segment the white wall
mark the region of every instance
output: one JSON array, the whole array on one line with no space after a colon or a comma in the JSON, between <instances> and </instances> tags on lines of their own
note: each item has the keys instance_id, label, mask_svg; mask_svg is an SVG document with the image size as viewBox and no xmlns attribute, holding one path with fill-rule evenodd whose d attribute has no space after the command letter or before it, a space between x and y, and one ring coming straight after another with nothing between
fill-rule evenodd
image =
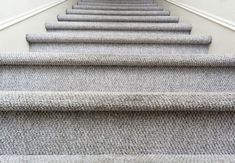
<instances>
[{"instance_id":1,"label":"white wall","mask_svg":"<svg viewBox=\"0 0 235 163\"><path fill-rule=\"evenodd\" d=\"M55 1L56 0L0 0L1 7L0 8L0 21L2 21L13 16L17 15L37 7L44 4Z\"/></svg>"},{"instance_id":2,"label":"white wall","mask_svg":"<svg viewBox=\"0 0 235 163\"><path fill-rule=\"evenodd\" d=\"M56 21L57 19L57 15L60 14L64 14L66 9L72 7L72 5L77 3L77 0L69 0L65 2L60 4L34 16L10 27L2 30L0 30L0 51L9 52L20 51L20 52L24 51L28 51L29 47L27 40L26 42L25 35L28 33L44 33L46 32L45 27L45 22L52 21ZM13 16L17 16L18 15L51 2L56 1L54 0L4 0L4 4L0 6L1 15L0 18L0 22L4 20Z\"/></svg>"},{"instance_id":3,"label":"white wall","mask_svg":"<svg viewBox=\"0 0 235 163\"><path fill-rule=\"evenodd\" d=\"M207 12L215 15L235 22L235 0L175 0L175 1L183 3L194 7Z\"/></svg>"},{"instance_id":4,"label":"white wall","mask_svg":"<svg viewBox=\"0 0 235 163\"><path fill-rule=\"evenodd\" d=\"M171 15L175 15L180 17L180 21L183 22L192 24L193 27L192 34L204 34L211 35L213 40L212 39L212 43L210 47L209 53L235 53L235 32L232 30L227 28L207 19L200 16L196 14L181 8L164 0L156 0L158 4L164 7L164 8L169 10L171 11ZM195 8L231 21L235 21L235 0L174 0L175 2L179 2L181 3Z\"/></svg>"}]
</instances>

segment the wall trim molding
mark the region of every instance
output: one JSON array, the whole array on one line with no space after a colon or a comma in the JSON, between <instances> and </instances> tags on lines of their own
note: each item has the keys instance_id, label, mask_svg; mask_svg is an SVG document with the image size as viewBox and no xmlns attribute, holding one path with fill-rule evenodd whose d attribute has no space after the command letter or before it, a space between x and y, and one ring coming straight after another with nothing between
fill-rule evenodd
<instances>
[{"instance_id":1,"label":"wall trim molding","mask_svg":"<svg viewBox=\"0 0 235 163\"><path fill-rule=\"evenodd\" d=\"M47 10L60 4L68 0L55 0L57 1L50 2L46 4L42 5L38 7L23 13L17 15L9 18L0 22L0 31L16 24L25 20L42 12Z\"/></svg>"},{"instance_id":2,"label":"wall trim molding","mask_svg":"<svg viewBox=\"0 0 235 163\"><path fill-rule=\"evenodd\" d=\"M165 1L170 3L174 5L184 9L190 12L200 16L209 20L220 25L229 29L235 31L235 22L233 22L229 20L225 19L210 13L204 11L191 6L180 2L178 2L174 0L165 0Z\"/></svg>"}]
</instances>

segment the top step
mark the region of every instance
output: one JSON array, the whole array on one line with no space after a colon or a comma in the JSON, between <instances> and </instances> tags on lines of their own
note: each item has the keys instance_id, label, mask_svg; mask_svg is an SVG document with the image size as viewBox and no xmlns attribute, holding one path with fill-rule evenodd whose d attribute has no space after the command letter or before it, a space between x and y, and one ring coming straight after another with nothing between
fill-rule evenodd
<instances>
[{"instance_id":1,"label":"top step","mask_svg":"<svg viewBox=\"0 0 235 163\"><path fill-rule=\"evenodd\" d=\"M79 2L76 4L84 6L118 6L116 7L121 6L132 6L136 7L140 6L138 7L145 6L157 6L157 4L155 3L139 4L128 4L130 3L125 4L124 2L124 4L120 3L122 4L118 3L97 3L85 2L87 3L81 2L83 3Z\"/></svg>"},{"instance_id":2,"label":"top step","mask_svg":"<svg viewBox=\"0 0 235 163\"><path fill-rule=\"evenodd\" d=\"M85 2L85 3L89 2L94 3L92 2L97 3L108 3L113 4L111 3L126 4L141 4L154 3L154 1L152 0L144 0L146 1L138 0L134 1L128 0L129 1L120 0L116 0L112 1L108 0L98 0L100 1L92 0L84 0L86 1L81 1L82 3Z\"/></svg>"},{"instance_id":3,"label":"top step","mask_svg":"<svg viewBox=\"0 0 235 163\"><path fill-rule=\"evenodd\" d=\"M92 10L90 9L97 10L129 10L127 11L133 10L148 11L156 11L163 10L163 8L162 7L154 6L89 6L79 5L75 5L74 4L73 9L87 9Z\"/></svg>"},{"instance_id":4,"label":"top step","mask_svg":"<svg viewBox=\"0 0 235 163\"><path fill-rule=\"evenodd\" d=\"M90 6L137 6L135 7L140 6L157 6L157 4L155 3L139 4L131 4L127 3L129 4L126 3L122 4L124 3L119 4L121 3L99 3L93 2L95 3L89 2L80 2L76 3L79 5Z\"/></svg>"}]
</instances>

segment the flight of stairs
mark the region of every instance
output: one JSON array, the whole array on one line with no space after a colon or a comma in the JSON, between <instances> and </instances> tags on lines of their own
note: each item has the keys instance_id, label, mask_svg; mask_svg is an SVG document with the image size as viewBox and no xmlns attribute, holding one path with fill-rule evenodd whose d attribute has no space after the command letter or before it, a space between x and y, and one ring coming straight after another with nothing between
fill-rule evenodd
<instances>
[{"instance_id":1,"label":"flight of stairs","mask_svg":"<svg viewBox=\"0 0 235 163\"><path fill-rule=\"evenodd\" d=\"M58 22L46 22L47 34L27 34L26 38L30 46L30 52L20 53L0 53L0 118L0 154L8 156L0 156L0 162L19 162L23 160L31 162L56 162L60 160L67 162L75 161L86 162L198 162L213 162L219 161L228 162L235 161L235 157L229 155L235 154L235 54L207 54L212 38L208 35L191 35L191 24L181 23L177 16L170 16L170 12L165 10L152 0L83 0L66 11L65 15L58 15ZM15 155L54 155L52 156L13 156ZM58 155L78 155L63 157Z\"/></svg>"}]
</instances>

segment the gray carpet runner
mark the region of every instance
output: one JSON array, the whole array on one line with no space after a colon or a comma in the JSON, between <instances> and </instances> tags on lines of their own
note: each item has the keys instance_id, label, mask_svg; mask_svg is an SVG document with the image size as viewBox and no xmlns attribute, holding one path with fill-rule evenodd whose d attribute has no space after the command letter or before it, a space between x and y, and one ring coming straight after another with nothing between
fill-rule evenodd
<instances>
[{"instance_id":1,"label":"gray carpet runner","mask_svg":"<svg viewBox=\"0 0 235 163\"><path fill-rule=\"evenodd\" d=\"M48 33L40 34L27 34L26 38L29 43L30 52L19 53L15 52L0 53L0 132L0 155L0 162L74 162L178 162L234 162L235 146L235 54L207 54L212 40L209 35L191 35L192 25L181 22L177 16L173 16L152 0L83 0L66 11L65 15L58 15L58 22L47 22L45 26Z\"/></svg>"},{"instance_id":2,"label":"gray carpet runner","mask_svg":"<svg viewBox=\"0 0 235 163\"><path fill-rule=\"evenodd\" d=\"M156 3L138 4L129 4L131 3L126 4L114 3L106 4L108 3L97 3L83 2L78 2L79 7L80 5L89 6L95 6L93 5L98 6L110 6L108 7L113 6L119 7L124 6L128 7L126 6L132 7L130 6L137 7L146 7L151 6L149 7L157 6L157 5Z\"/></svg>"},{"instance_id":3,"label":"gray carpet runner","mask_svg":"<svg viewBox=\"0 0 235 163\"><path fill-rule=\"evenodd\" d=\"M149 11L160 11L164 9L162 7L154 6L102 6L98 5L100 6L96 6L86 5L88 6L80 5L73 5L72 9L83 9L98 10L122 10L120 11L124 10L124 11L128 10L132 11L131 10Z\"/></svg>"},{"instance_id":4,"label":"gray carpet runner","mask_svg":"<svg viewBox=\"0 0 235 163\"><path fill-rule=\"evenodd\" d=\"M128 16L169 16L170 14L170 12L168 11L134 11L121 11L105 10L87 10L71 9L67 9L66 12L67 14L82 15L111 15Z\"/></svg>"}]
</instances>

